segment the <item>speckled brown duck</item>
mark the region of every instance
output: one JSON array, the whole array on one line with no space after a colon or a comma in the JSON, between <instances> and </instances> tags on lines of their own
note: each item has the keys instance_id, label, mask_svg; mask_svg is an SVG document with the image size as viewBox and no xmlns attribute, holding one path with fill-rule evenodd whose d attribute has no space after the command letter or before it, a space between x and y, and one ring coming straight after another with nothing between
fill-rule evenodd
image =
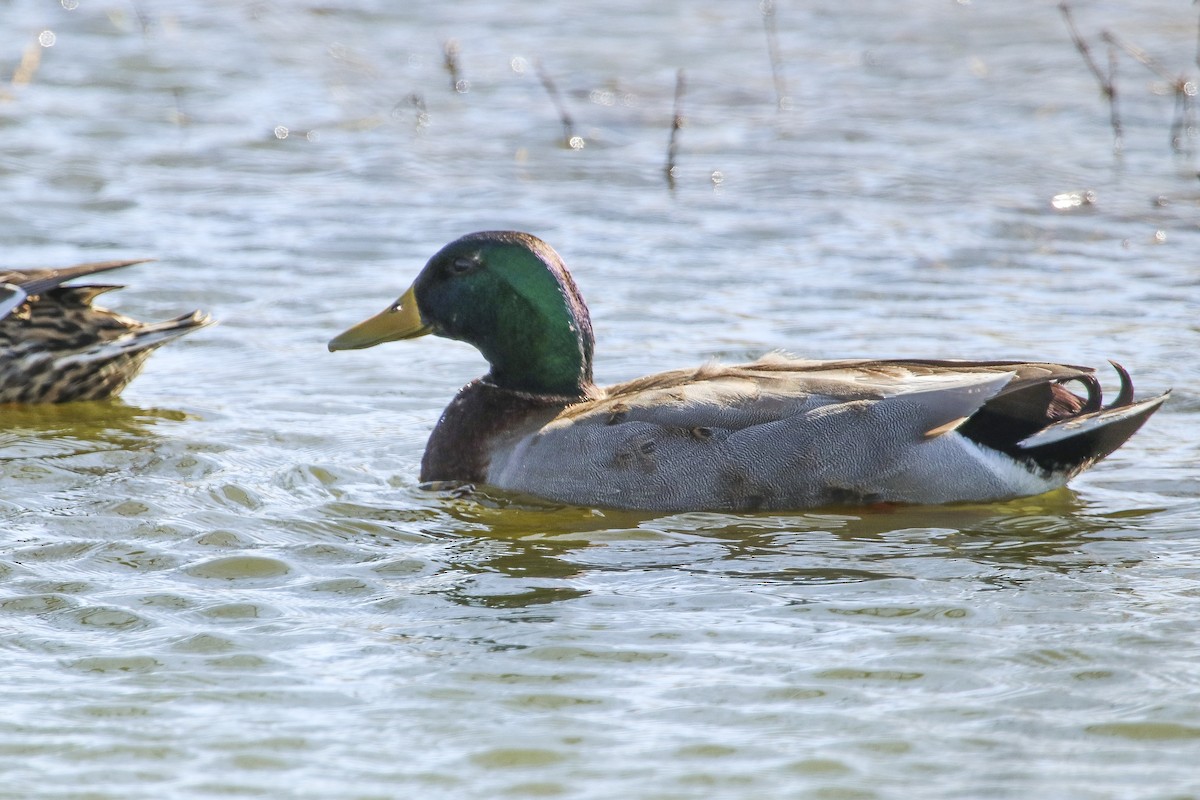
<instances>
[{"instance_id":1,"label":"speckled brown duck","mask_svg":"<svg viewBox=\"0 0 1200 800\"><path fill-rule=\"evenodd\" d=\"M197 311L163 322L145 323L91 304L99 294L123 287L115 285L86 284L64 285L67 281L144 262L144 259L86 263L66 268L0 271L0 403L52 403L109 398L118 395L140 371L151 352L168 342L213 323L209 315Z\"/></svg>"},{"instance_id":2,"label":"speckled brown duck","mask_svg":"<svg viewBox=\"0 0 1200 800\"><path fill-rule=\"evenodd\" d=\"M473 344L491 364L490 373L464 387L446 409L428 441L421 468L421 480L486 484L570 504L652 510L800 509L832 504L981 502L1038 494L1057 488L1122 445L1166 401L1167 393L1135 402L1130 375L1114 363L1122 383L1118 396L1107 406L1092 368L1040 362L933 360L800 360L776 354L742 366L713 365L657 374L602 389L592 382L593 337L588 311L560 256L541 239L519 232L482 232L459 238L434 255L406 293L387 309L331 340L330 350L353 349L432 333Z\"/></svg>"}]
</instances>

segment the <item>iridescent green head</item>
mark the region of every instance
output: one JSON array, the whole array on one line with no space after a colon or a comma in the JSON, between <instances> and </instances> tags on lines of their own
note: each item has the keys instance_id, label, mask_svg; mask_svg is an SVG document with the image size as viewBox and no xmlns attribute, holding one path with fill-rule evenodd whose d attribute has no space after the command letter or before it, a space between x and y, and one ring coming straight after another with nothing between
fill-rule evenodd
<instances>
[{"instance_id":1,"label":"iridescent green head","mask_svg":"<svg viewBox=\"0 0 1200 800\"><path fill-rule=\"evenodd\" d=\"M473 344L491 364L488 381L504 388L538 394L580 397L588 395L592 387L593 336L587 307L560 257L547 243L525 232L492 231L469 234L447 245L430 259L409 290L388 309L339 335L329 343L330 350L355 349L431 333Z\"/></svg>"}]
</instances>

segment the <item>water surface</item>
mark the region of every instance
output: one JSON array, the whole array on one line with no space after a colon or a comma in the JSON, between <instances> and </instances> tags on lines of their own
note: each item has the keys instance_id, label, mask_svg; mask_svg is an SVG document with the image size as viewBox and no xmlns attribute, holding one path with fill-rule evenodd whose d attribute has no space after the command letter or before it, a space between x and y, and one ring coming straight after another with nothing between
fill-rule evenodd
<instances>
[{"instance_id":1,"label":"water surface","mask_svg":"<svg viewBox=\"0 0 1200 800\"><path fill-rule=\"evenodd\" d=\"M1196 159L1169 149L1173 103L1167 84L1127 58L1118 72L1126 151L1115 159L1105 103L1050 2L776 3L785 105L780 109L758 3L608 1L563 9L526 3L10 2L0 5L0 54L26 77L0 89L0 238L14 267L152 255L110 302L144 319L205 307L222 323L162 350L119 402L5 411L0 450L1 797L1174 798L1199 796L1200 704L1197 299L1200 205ZM640 515L423 492L415 479L425 436L455 389L485 368L471 348L438 339L328 355L329 336L394 299L438 246L472 229L529 229L564 254L593 310L600 382L781 348L806 356L1030 358L1128 366L1145 394L1174 386L1174 398L1127 446L1067 490L1032 499L976 506L760 515ZM1196 13L1185 2L1077 3L1076 19L1103 64L1102 27L1155 55L1170 71L1195 74ZM663 174L678 69L687 76L674 191ZM584 147L572 150L536 70L552 76ZM458 44L460 92L443 64L448 39ZM1091 191L1092 202L1056 211L1054 197Z\"/></svg>"}]
</instances>

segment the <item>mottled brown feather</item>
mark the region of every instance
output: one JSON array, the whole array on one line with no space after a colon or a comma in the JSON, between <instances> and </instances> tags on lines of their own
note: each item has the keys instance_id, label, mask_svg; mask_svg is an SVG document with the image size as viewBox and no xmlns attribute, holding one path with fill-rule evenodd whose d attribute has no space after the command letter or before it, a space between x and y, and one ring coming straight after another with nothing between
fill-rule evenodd
<instances>
[{"instance_id":1,"label":"mottled brown feather","mask_svg":"<svg viewBox=\"0 0 1200 800\"><path fill-rule=\"evenodd\" d=\"M64 281L143 262L141 260L91 262L61 269L15 270L0 272L0 283L18 286L29 296L0 320L0 403L51 403L109 398L119 393L139 373L151 352L173 339L212 323L211 317L198 311L160 323L145 323L91 304L98 295L121 287L108 285L61 286Z\"/></svg>"}]
</instances>

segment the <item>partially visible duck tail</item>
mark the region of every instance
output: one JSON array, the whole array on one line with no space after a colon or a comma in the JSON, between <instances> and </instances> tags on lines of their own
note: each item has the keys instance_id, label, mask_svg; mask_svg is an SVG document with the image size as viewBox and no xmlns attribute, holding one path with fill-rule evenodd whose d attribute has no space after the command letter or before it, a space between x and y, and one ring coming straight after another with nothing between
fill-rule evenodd
<instances>
[{"instance_id":1,"label":"partially visible duck tail","mask_svg":"<svg viewBox=\"0 0 1200 800\"><path fill-rule=\"evenodd\" d=\"M67 268L0 271L0 403L47 403L102 399L116 395L138 374L149 353L173 339L213 323L207 314L196 312L161 322L145 323L91 304L100 294L121 287L103 284L63 284L67 281L136 264L143 260L119 260L81 264Z\"/></svg>"}]
</instances>

